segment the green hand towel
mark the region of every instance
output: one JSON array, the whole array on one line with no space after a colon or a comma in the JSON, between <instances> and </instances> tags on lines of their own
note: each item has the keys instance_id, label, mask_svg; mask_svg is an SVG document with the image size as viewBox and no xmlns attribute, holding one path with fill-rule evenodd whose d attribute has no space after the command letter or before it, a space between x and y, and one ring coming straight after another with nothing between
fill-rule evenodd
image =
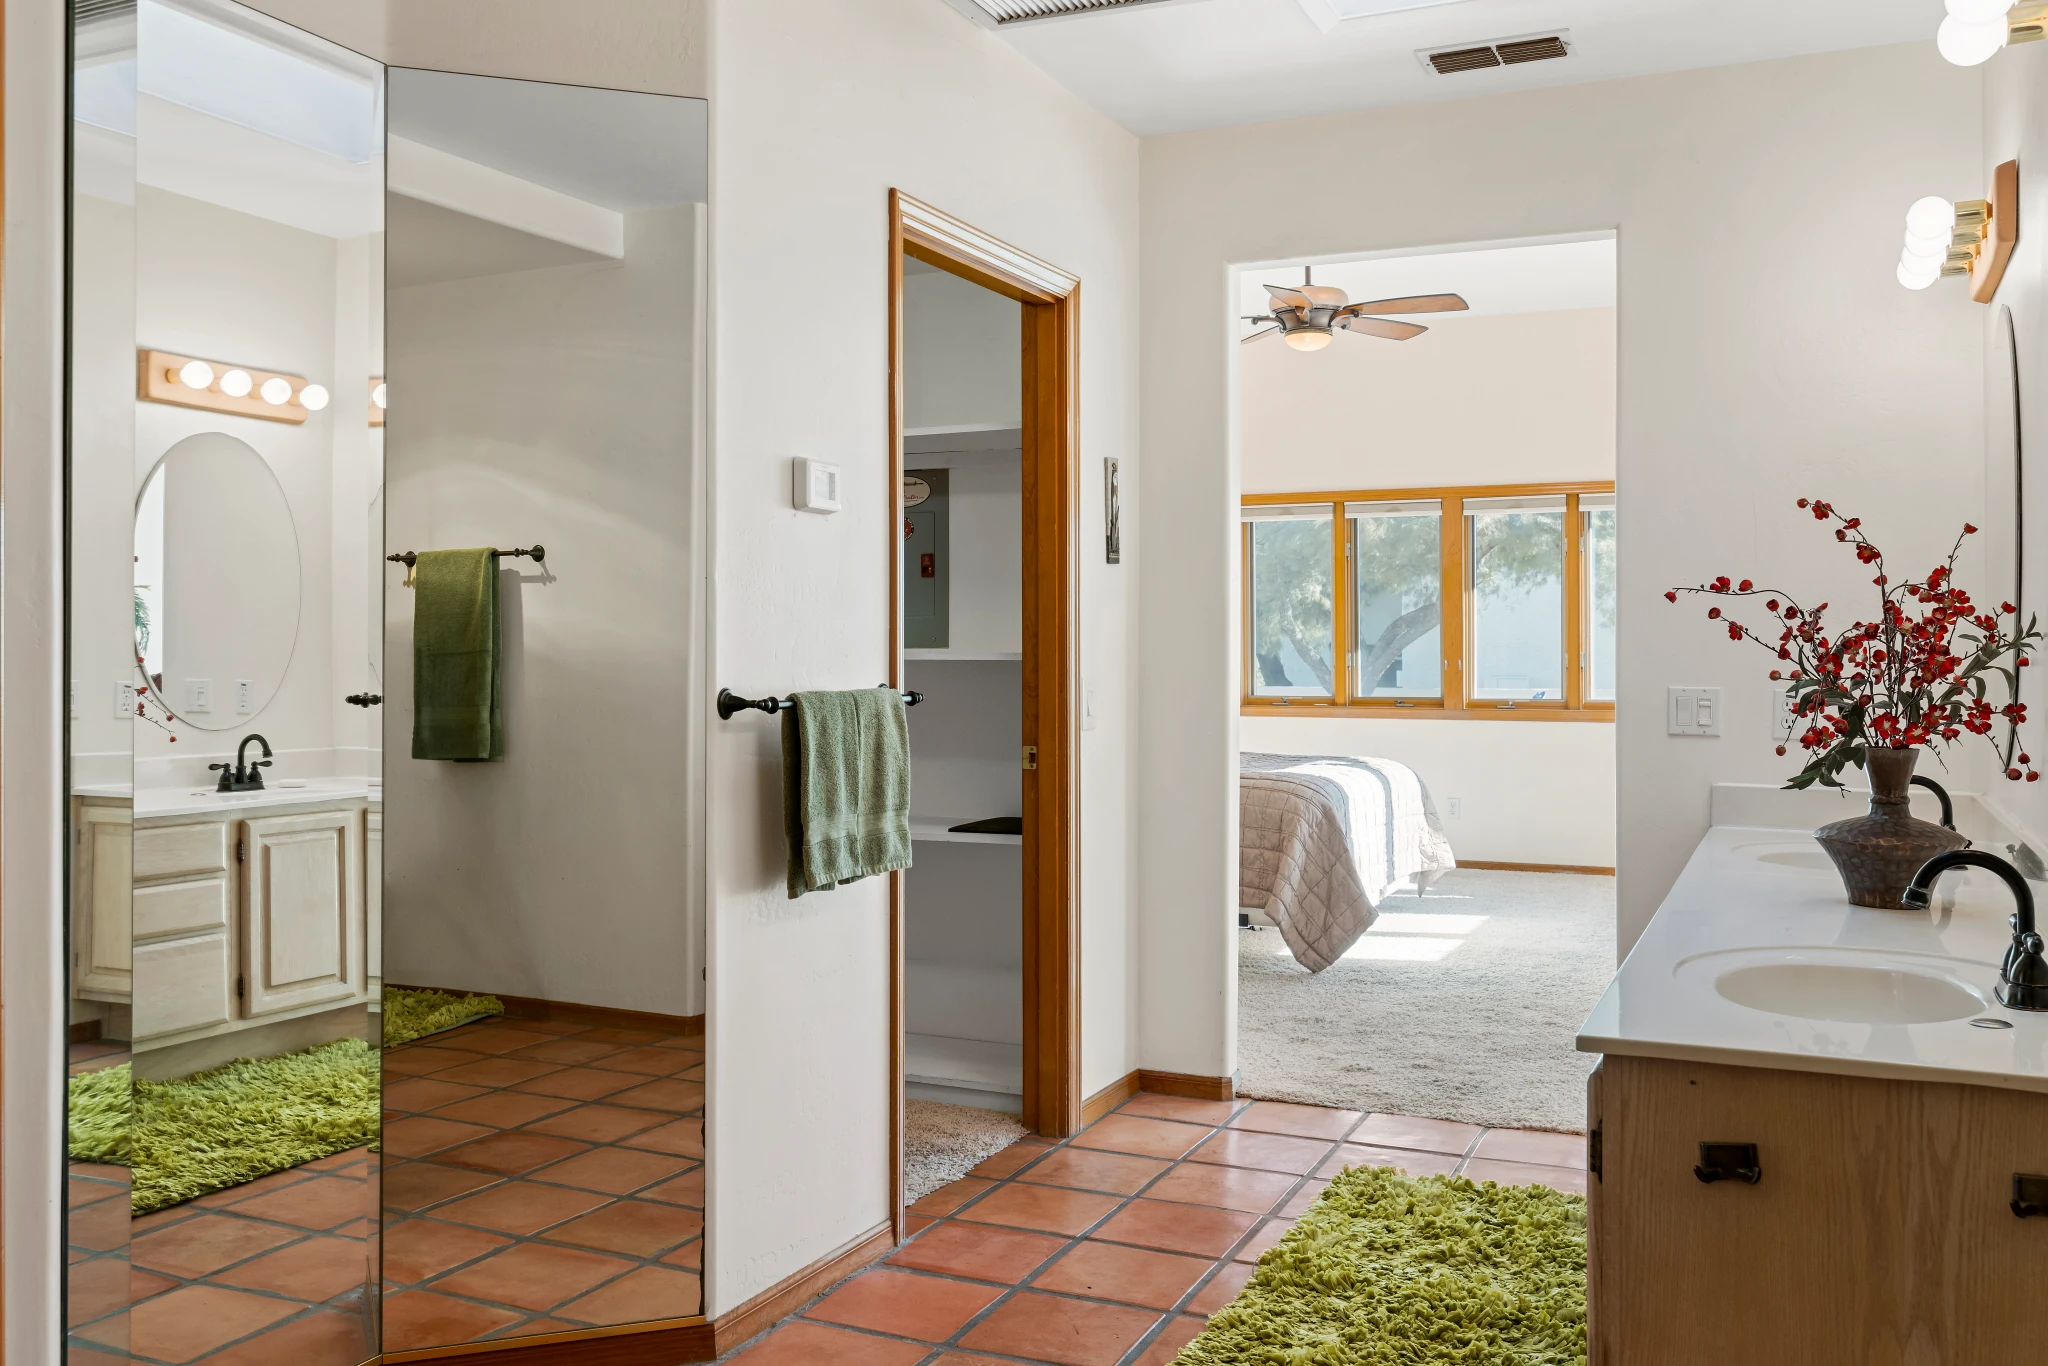
<instances>
[{"instance_id":1,"label":"green hand towel","mask_svg":"<svg viewBox=\"0 0 2048 1366\"><path fill-rule=\"evenodd\" d=\"M497 553L491 548L423 552L419 554L412 574L415 586L413 758L464 761L499 760L504 755L499 700Z\"/></svg>"},{"instance_id":2,"label":"green hand towel","mask_svg":"<svg viewBox=\"0 0 2048 1366\"><path fill-rule=\"evenodd\" d=\"M794 694L794 706L782 713L785 830L788 842L787 893L791 899L847 882L911 866L909 745L903 695L892 689Z\"/></svg>"}]
</instances>

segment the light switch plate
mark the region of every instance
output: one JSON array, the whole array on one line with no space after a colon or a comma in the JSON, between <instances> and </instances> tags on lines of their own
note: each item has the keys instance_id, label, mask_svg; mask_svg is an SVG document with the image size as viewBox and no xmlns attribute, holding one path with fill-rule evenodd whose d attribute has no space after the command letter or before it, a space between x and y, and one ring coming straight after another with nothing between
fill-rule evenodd
<instances>
[{"instance_id":1,"label":"light switch plate","mask_svg":"<svg viewBox=\"0 0 2048 1366\"><path fill-rule=\"evenodd\" d=\"M1667 721L1669 734L1688 736L1719 736L1721 732L1722 706L1720 688L1670 686L1667 691Z\"/></svg>"},{"instance_id":2,"label":"light switch plate","mask_svg":"<svg viewBox=\"0 0 2048 1366\"><path fill-rule=\"evenodd\" d=\"M209 713L211 708L211 680L202 678L187 678L185 682L185 712L190 713Z\"/></svg>"},{"instance_id":3,"label":"light switch plate","mask_svg":"<svg viewBox=\"0 0 2048 1366\"><path fill-rule=\"evenodd\" d=\"M239 715L249 715L253 713L253 680L239 679L235 681L235 712Z\"/></svg>"},{"instance_id":4,"label":"light switch plate","mask_svg":"<svg viewBox=\"0 0 2048 1366\"><path fill-rule=\"evenodd\" d=\"M793 460L793 503L796 510L820 514L833 514L842 510L841 483L841 470L839 466L800 455Z\"/></svg>"}]
</instances>

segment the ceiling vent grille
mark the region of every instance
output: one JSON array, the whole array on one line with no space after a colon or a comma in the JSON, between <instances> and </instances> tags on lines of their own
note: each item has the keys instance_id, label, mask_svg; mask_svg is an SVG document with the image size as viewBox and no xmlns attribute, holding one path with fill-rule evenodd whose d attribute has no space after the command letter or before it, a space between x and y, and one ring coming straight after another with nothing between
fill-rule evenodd
<instances>
[{"instance_id":1,"label":"ceiling vent grille","mask_svg":"<svg viewBox=\"0 0 2048 1366\"><path fill-rule=\"evenodd\" d=\"M1127 8L1159 2L1162 0L971 0L974 6L998 26L1083 14L1096 11Z\"/></svg>"},{"instance_id":2,"label":"ceiling vent grille","mask_svg":"<svg viewBox=\"0 0 2048 1366\"><path fill-rule=\"evenodd\" d=\"M1418 58L1436 73L1442 75L1563 58L1571 51L1568 32L1558 32L1494 41L1486 44L1417 52ZM982 4L1001 0L977 0Z\"/></svg>"}]
</instances>

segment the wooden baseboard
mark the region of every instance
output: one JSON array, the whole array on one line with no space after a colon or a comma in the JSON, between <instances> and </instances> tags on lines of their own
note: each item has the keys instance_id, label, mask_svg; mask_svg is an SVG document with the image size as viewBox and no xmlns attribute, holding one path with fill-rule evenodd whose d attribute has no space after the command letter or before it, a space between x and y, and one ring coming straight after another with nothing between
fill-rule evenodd
<instances>
[{"instance_id":1,"label":"wooden baseboard","mask_svg":"<svg viewBox=\"0 0 2048 1366\"><path fill-rule=\"evenodd\" d=\"M717 1355L712 1324L701 1318L624 1325L484 1343L386 1353L377 1359L381 1366L398 1366L402 1363L433 1362L437 1366L675 1366L679 1363L713 1360Z\"/></svg>"},{"instance_id":2,"label":"wooden baseboard","mask_svg":"<svg viewBox=\"0 0 2048 1366\"><path fill-rule=\"evenodd\" d=\"M671 1034L687 1037L703 1037L705 1030L704 1015L684 1016L638 1011L490 992L476 992L495 996L505 1004L507 1019L548 1020L612 1028ZM428 987L386 983L386 989L437 991L455 995L473 994L473 988L436 986Z\"/></svg>"},{"instance_id":3,"label":"wooden baseboard","mask_svg":"<svg viewBox=\"0 0 2048 1366\"><path fill-rule=\"evenodd\" d=\"M714 1320L715 1355L724 1354L764 1330L834 1284L894 1250L896 1244L893 1224L885 1222Z\"/></svg>"},{"instance_id":4,"label":"wooden baseboard","mask_svg":"<svg viewBox=\"0 0 2048 1366\"><path fill-rule=\"evenodd\" d=\"M1203 1100L1226 1101L1234 1099L1236 1095L1234 1077L1217 1077L1142 1070L1137 1073L1139 1090L1150 1093Z\"/></svg>"},{"instance_id":5,"label":"wooden baseboard","mask_svg":"<svg viewBox=\"0 0 2048 1366\"><path fill-rule=\"evenodd\" d=\"M1081 1124L1084 1129L1140 1091L1140 1072L1133 1071L1084 1100L1081 1113Z\"/></svg>"},{"instance_id":6,"label":"wooden baseboard","mask_svg":"<svg viewBox=\"0 0 2048 1366\"><path fill-rule=\"evenodd\" d=\"M1599 866L1487 861L1458 859L1457 868L1466 869L1562 873L1601 876L1615 876L1615 868Z\"/></svg>"}]
</instances>

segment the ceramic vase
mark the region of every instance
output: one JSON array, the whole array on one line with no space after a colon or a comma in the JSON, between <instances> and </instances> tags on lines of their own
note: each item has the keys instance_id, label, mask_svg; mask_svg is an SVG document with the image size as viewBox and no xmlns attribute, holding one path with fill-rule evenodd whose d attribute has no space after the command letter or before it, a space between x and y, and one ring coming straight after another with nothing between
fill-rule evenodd
<instances>
[{"instance_id":1,"label":"ceramic vase","mask_svg":"<svg viewBox=\"0 0 2048 1366\"><path fill-rule=\"evenodd\" d=\"M1904 909L1901 895L1919 868L1937 854L1964 847L1969 842L1952 830L1911 816L1909 806L1910 787L1919 749L1870 749L1864 756L1871 787L1868 813L1818 828L1813 835L1827 852L1843 880L1851 905L1884 909Z\"/></svg>"}]
</instances>

